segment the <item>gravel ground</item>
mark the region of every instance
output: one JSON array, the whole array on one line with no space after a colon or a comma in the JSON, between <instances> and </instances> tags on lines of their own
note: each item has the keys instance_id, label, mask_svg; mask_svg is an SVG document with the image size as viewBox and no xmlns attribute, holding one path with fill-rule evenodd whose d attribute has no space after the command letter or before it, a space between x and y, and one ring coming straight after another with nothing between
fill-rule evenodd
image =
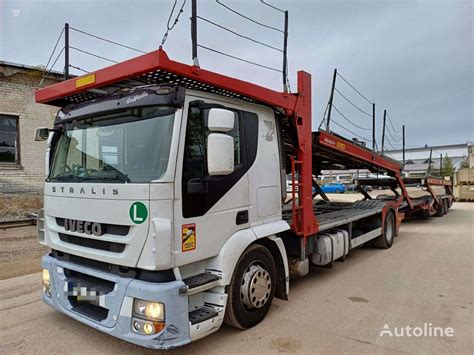
<instances>
[{"instance_id":1,"label":"gravel ground","mask_svg":"<svg viewBox=\"0 0 474 355\"><path fill-rule=\"evenodd\" d=\"M29 193L20 193L18 194L0 194L0 221L6 221L22 219L26 218L27 213L31 212L36 213L41 207L42 209L43 201L41 194Z\"/></svg>"},{"instance_id":2,"label":"gravel ground","mask_svg":"<svg viewBox=\"0 0 474 355\"><path fill-rule=\"evenodd\" d=\"M0 229L0 280L28 274L40 271L40 266L39 262L42 255L46 253L48 249L37 242L36 230L36 226L28 226L23 227L4 229Z\"/></svg>"},{"instance_id":3,"label":"gravel ground","mask_svg":"<svg viewBox=\"0 0 474 355\"><path fill-rule=\"evenodd\" d=\"M333 269L313 268L308 276L291 282L289 302L275 300L265 320L253 329L241 331L225 326L215 334L179 349L175 353L207 354L214 353L366 353L389 354L405 353L418 354L473 354L473 274L474 204L456 203L445 217L406 221L403 225L392 249L383 250L364 247L351 251L344 263L336 263ZM0 281L0 353L27 354L73 353L79 354L158 353L116 339L73 320L43 304L40 299L41 274L33 274ZM40 251L30 254L22 249L34 250L37 245L32 236L33 227L20 228L28 238L16 235L1 239L2 251L11 250L21 262L14 264L7 254L2 254L0 269L17 269L18 274L27 274L33 265L38 266ZM422 326L425 322L437 327L453 327L454 337L380 337L380 333L386 323L389 327ZM351 195L342 195L337 198L347 199ZM15 247L5 250L10 243Z\"/></svg>"}]
</instances>

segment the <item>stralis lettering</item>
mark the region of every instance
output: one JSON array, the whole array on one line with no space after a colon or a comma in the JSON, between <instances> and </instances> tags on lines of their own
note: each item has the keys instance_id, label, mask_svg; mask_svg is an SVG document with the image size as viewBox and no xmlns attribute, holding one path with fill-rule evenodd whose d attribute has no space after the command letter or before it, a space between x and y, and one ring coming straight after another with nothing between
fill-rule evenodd
<instances>
[{"instance_id":1,"label":"stralis lettering","mask_svg":"<svg viewBox=\"0 0 474 355\"><path fill-rule=\"evenodd\" d=\"M102 188L97 188L93 187L89 188L81 187L72 187L56 186L52 186L52 192L54 193L73 194L80 194L84 195L88 193L95 195L107 196L108 195L117 195L119 194L119 190L115 188L111 189L108 189L104 187Z\"/></svg>"},{"instance_id":2,"label":"stralis lettering","mask_svg":"<svg viewBox=\"0 0 474 355\"><path fill-rule=\"evenodd\" d=\"M99 223L93 222L81 221L69 219L65 219L64 222L64 229L67 231L82 233L89 235L101 236L103 233L102 229L102 225Z\"/></svg>"}]
</instances>

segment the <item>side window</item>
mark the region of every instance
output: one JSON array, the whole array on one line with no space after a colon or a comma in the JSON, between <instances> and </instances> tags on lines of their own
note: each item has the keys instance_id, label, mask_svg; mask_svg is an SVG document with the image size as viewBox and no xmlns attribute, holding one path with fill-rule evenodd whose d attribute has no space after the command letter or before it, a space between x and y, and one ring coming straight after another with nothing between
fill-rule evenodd
<instances>
[{"instance_id":1,"label":"side window","mask_svg":"<svg viewBox=\"0 0 474 355\"><path fill-rule=\"evenodd\" d=\"M204 122L200 107L190 107L188 116L188 120L186 132L183 168L183 183L186 184L190 179L204 177L206 169L205 162L205 139Z\"/></svg>"},{"instance_id":2,"label":"side window","mask_svg":"<svg viewBox=\"0 0 474 355\"><path fill-rule=\"evenodd\" d=\"M189 107L188 121L186 133L184 154L183 177L183 182L187 182L191 179L207 176L206 156L207 138L210 132L207 127L208 116L210 108ZM239 114L235 113L234 129L226 133L234 138L234 160L235 170L240 169L242 162L242 154L240 142L240 133Z\"/></svg>"},{"instance_id":3,"label":"side window","mask_svg":"<svg viewBox=\"0 0 474 355\"><path fill-rule=\"evenodd\" d=\"M226 133L234 138L234 172L225 176L209 176L207 170L206 154L207 138L210 132L207 128L207 123L209 111L212 107L223 107L200 102L191 102L188 114L183 161L182 178L183 216L186 218L204 215L246 172L253 163L256 156L258 129L258 117L254 113L233 110L235 114L234 129ZM191 179L191 184L198 183L200 192L188 193L188 184Z\"/></svg>"},{"instance_id":4,"label":"side window","mask_svg":"<svg viewBox=\"0 0 474 355\"><path fill-rule=\"evenodd\" d=\"M18 129L18 116L0 115L0 164L19 164L19 142L18 138L19 134Z\"/></svg>"}]
</instances>

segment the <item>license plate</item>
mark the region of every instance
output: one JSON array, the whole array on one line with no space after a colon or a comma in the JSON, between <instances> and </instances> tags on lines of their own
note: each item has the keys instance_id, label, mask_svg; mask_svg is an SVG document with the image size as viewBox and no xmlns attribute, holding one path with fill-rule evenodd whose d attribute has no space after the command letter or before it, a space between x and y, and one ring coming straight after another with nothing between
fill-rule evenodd
<instances>
[{"instance_id":1,"label":"license plate","mask_svg":"<svg viewBox=\"0 0 474 355\"><path fill-rule=\"evenodd\" d=\"M65 281L64 286L64 292L66 297L70 300L81 302L86 302L91 303L97 305L101 305L104 300L104 296L93 287L81 285L80 283L70 282Z\"/></svg>"}]
</instances>

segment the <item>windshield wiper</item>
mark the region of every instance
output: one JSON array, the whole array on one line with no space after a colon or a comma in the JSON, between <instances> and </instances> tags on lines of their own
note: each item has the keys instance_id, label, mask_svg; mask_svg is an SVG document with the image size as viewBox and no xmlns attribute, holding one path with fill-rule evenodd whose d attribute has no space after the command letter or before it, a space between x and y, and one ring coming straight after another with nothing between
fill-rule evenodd
<instances>
[{"instance_id":1,"label":"windshield wiper","mask_svg":"<svg viewBox=\"0 0 474 355\"><path fill-rule=\"evenodd\" d=\"M126 183L130 183L131 179L127 175L120 171L116 169L112 169L114 170L105 170L99 171L98 170L97 175L89 175L82 178L82 179L87 180L118 180Z\"/></svg>"},{"instance_id":2,"label":"windshield wiper","mask_svg":"<svg viewBox=\"0 0 474 355\"><path fill-rule=\"evenodd\" d=\"M68 180L72 181L76 181L80 180L79 177L71 172L64 172L50 178L50 180L57 180L68 181Z\"/></svg>"}]
</instances>

